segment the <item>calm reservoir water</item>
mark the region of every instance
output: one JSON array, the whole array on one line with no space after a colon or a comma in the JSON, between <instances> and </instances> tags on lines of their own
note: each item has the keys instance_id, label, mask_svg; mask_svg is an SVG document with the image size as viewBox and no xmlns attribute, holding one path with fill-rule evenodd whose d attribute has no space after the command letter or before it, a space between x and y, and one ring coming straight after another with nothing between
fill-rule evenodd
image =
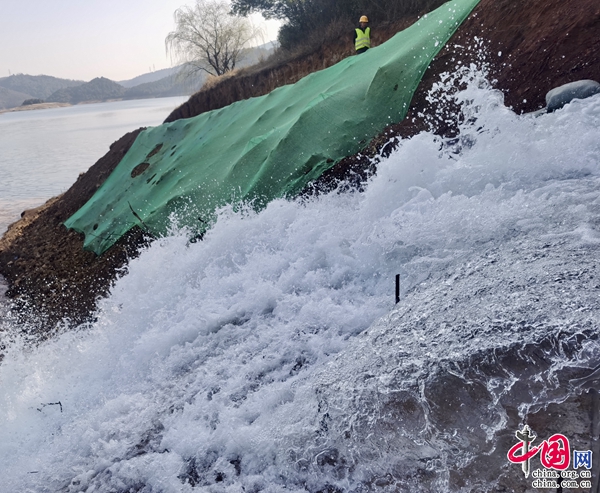
<instances>
[{"instance_id":1,"label":"calm reservoir water","mask_svg":"<svg viewBox=\"0 0 600 493\"><path fill-rule=\"evenodd\" d=\"M84 172L106 153L112 143L126 133L142 126L152 126L160 124L174 108L185 101L187 97L166 98L111 102L42 110L2 113L0 119L0 234L4 233L8 225L18 219L23 210L40 205L48 199L67 190L75 181L78 175Z\"/></svg>"}]
</instances>

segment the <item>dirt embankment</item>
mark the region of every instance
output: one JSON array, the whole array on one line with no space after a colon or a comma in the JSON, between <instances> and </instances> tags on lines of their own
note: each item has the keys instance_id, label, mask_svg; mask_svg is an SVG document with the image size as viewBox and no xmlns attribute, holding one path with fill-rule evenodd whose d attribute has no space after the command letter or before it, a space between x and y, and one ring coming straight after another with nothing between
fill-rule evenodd
<instances>
[{"instance_id":1,"label":"dirt embankment","mask_svg":"<svg viewBox=\"0 0 600 493\"><path fill-rule=\"evenodd\" d=\"M25 318L32 310L43 328L48 331L60 320L67 319L77 323L86 320L93 311L97 298L106 295L111 284L117 274L115 270L126 264L143 240L140 230L134 231L103 256L99 257L82 249L82 236L67 229L61 224L83 205L101 185L120 161L142 129L127 134L111 145L109 152L85 173L80 175L74 185L66 192L36 209L24 212L21 220L11 225L0 242L0 272L6 279L9 285L6 296L13 299L17 307L22 309Z\"/></svg>"},{"instance_id":2,"label":"dirt embankment","mask_svg":"<svg viewBox=\"0 0 600 493\"><path fill-rule=\"evenodd\" d=\"M600 6L597 0L570 2L557 0L483 0L429 67L416 93L407 119L388 128L359 155L345 158L319 181L324 185L355 172L360 176L367 171L369 160L364 157L379 152L392 135L411 136L427 127L420 114L432 113L426 100L427 92L443 72L454 71L458 65L476 61L478 54L475 50L465 50L464 46L473 46L476 38L483 39L490 55L491 76L505 95L506 103L520 113L544 107L546 92L561 84L582 79L600 80ZM0 245L0 272L9 282L8 295L20 305L32 307L37 316L45 315L49 327L65 317L76 323L86 320L93 311L97 298L106 294L119 272L143 241L140 231L132 231L101 257L82 250L82 237L61 224L89 199L118 163L134 141L139 130L126 135L113 144L108 152L64 194L33 213L27 215L9 231ZM348 42L341 36L337 42L327 43L310 53L264 67L245 71L195 95L166 119L171 121L225 106L235 101L267 93L276 87L296 81L308 73L328 67L352 53ZM408 19L404 23L375 29L381 42L416 19ZM449 131L441 127L440 132Z\"/></svg>"}]
</instances>

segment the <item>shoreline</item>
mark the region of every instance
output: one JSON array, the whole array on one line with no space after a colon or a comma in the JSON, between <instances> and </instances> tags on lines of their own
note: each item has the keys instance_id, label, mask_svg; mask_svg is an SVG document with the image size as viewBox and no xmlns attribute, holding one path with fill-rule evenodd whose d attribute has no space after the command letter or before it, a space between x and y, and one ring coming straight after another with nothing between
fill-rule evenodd
<instances>
[{"instance_id":1,"label":"shoreline","mask_svg":"<svg viewBox=\"0 0 600 493\"><path fill-rule=\"evenodd\" d=\"M13 112L25 111L45 109L51 109L55 108L73 106L69 103L60 103L41 103L23 106L16 107L7 109L0 109L0 114L4 113Z\"/></svg>"},{"instance_id":2,"label":"shoreline","mask_svg":"<svg viewBox=\"0 0 600 493\"><path fill-rule=\"evenodd\" d=\"M51 109L63 107L70 107L74 106L85 105L126 101L132 101L148 99L162 99L164 97L160 97L138 98L127 99L123 98L102 100L97 100L83 101L75 104L58 102L53 102L41 103L4 109L0 109L0 114L14 112L29 111L34 110ZM179 96L163 96L166 98L176 97L189 98L190 96L183 95Z\"/></svg>"}]
</instances>

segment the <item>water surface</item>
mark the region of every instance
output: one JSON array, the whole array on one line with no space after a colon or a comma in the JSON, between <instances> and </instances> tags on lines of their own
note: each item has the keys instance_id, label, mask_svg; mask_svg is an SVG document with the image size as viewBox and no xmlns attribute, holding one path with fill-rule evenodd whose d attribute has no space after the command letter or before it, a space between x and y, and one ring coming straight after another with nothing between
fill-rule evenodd
<instances>
[{"instance_id":1,"label":"water surface","mask_svg":"<svg viewBox=\"0 0 600 493\"><path fill-rule=\"evenodd\" d=\"M49 109L1 113L0 121L0 235L4 232L9 224L17 220L23 210L40 205L50 198L64 192L73 184L80 173L84 172L109 150L109 146L124 134L143 126L154 126L160 124L174 108L185 101L187 97L165 98L110 102Z\"/></svg>"}]
</instances>

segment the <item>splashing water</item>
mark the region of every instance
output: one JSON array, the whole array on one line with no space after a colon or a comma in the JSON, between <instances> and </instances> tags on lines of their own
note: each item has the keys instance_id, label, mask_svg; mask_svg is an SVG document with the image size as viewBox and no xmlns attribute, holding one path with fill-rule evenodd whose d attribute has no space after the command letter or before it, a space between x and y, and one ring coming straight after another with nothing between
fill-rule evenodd
<instances>
[{"instance_id":1,"label":"splashing water","mask_svg":"<svg viewBox=\"0 0 600 493\"><path fill-rule=\"evenodd\" d=\"M469 465L489 467L496 451L505 458L497 440L509 421L585 390L586 377L598 362L598 268L594 260L600 243L600 96L574 102L551 115L517 115L503 105L502 96L472 70L459 71L466 88L453 93L454 77L441 84L463 108L458 137L447 141L426 132L401 142L398 149L380 163L364 192L340 193L293 201L276 200L260 213L222 209L218 221L201 242L189 243L183 231L155 242L135 260L100 307L96 322L32 348L13 342L0 366L0 491L223 492L260 491L468 491L492 485L497 477L469 475ZM394 274L402 274L402 302L394 308Z\"/></svg>"}]
</instances>

